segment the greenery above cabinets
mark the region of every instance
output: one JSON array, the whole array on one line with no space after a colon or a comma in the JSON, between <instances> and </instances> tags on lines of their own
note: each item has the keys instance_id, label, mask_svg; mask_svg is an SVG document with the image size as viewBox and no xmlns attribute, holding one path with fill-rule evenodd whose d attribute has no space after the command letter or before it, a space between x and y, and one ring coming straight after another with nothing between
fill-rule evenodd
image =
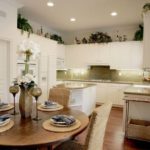
<instances>
[{"instance_id":1,"label":"greenery above cabinets","mask_svg":"<svg viewBox=\"0 0 150 150\"><path fill-rule=\"evenodd\" d=\"M134 36L134 40L137 41L142 41L143 39L143 34L144 30L143 32L144 28L143 30L143 25L139 25L139 30L136 31Z\"/></svg>"},{"instance_id":2,"label":"greenery above cabinets","mask_svg":"<svg viewBox=\"0 0 150 150\"><path fill-rule=\"evenodd\" d=\"M143 7L143 12L145 13L150 10L150 3L146 3Z\"/></svg>"},{"instance_id":3,"label":"greenery above cabinets","mask_svg":"<svg viewBox=\"0 0 150 150\"><path fill-rule=\"evenodd\" d=\"M85 44L90 43L105 43L112 42L112 40L111 36L107 35L107 33L99 32L95 32L97 33L92 33L87 40L85 37L81 40L83 41L80 41L76 38L75 37L76 44L81 44L81 43Z\"/></svg>"},{"instance_id":4,"label":"greenery above cabinets","mask_svg":"<svg viewBox=\"0 0 150 150\"><path fill-rule=\"evenodd\" d=\"M58 44L64 44L64 42L61 37L62 36L56 35L58 34L54 34L50 36L50 39L52 39L58 42Z\"/></svg>"},{"instance_id":5,"label":"greenery above cabinets","mask_svg":"<svg viewBox=\"0 0 150 150\"><path fill-rule=\"evenodd\" d=\"M17 28L22 30L21 31L22 35L24 32L25 31L29 32L28 33L28 38L30 35L30 33L33 33L33 29L32 26L27 22L29 21L20 15L22 14L18 14L17 23Z\"/></svg>"}]
</instances>

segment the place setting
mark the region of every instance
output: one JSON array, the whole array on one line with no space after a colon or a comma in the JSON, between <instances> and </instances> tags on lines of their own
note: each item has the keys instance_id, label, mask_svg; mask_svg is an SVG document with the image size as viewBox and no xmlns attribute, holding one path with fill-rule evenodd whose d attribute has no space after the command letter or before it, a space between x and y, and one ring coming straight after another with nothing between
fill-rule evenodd
<instances>
[{"instance_id":1,"label":"place setting","mask_svg":"<svg viewBox=\"0 0 150 150\"><path fill-rule=\"evenodd\" d=\"M7 111L13 109L15 107L11 104L10 104L3 102L0 101L0 112Z\"/></svg>"},{"instance_id":2,"label":"place setting","mask_svg":"<svg viewBox=\"0 0 150 150\"><path fill-rule=\"evenodd\" d=\"M72 131L77 129L81 126L81 122L73 116L69 115L55 115L51 117L49 118L51 119L49 119L45 121L44 121L42 125L45 130L56 132L67 132Z\"/></svg>"},{"instance_id":3,"label":"place setting","mask_svg":"<svg viewBox=\"0 0 150 150\"><path fill-rule=\"evenodd\" d=\"M1 133L8 130L14 126L14 121L11 119L10 114L3 114L5 115L0 115L0 133Z\"/></svg>"},{"instance_id":4,"label":"place setting","mask_svg":"<svg viewBox=\"0 0 150 150\"><path fill-rule=\"evenodd\" d=\"M60 105L60 104L51 100L47 100L49 101L45 101L39 105L38 106L38 110L45 111L56 111L60 110L64 108L64 106Z\"/></svg>"}]
</instances>

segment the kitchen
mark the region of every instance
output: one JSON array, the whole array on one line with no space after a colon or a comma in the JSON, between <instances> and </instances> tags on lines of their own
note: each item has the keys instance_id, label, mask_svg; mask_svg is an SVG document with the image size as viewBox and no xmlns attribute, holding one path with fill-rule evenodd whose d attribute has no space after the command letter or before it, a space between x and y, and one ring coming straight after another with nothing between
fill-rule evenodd
<instances>
[{"instance_id":1,"label":"kitchen","mask_svg":"<svg viewBox=\"0 0 150 150\"><path fill-rule=\"evenodd\" d=\"M76 2L72 2L72 5L67 1L65 8L66 10L62 9L58 1L56 0L56 6L48 8L46 5L46 0L42 4L42 2L36 4L37 10L40 10L40 4L45 9L47 14L39 13L41 12L34 9L35 13L31 14L34 4L24 0L13 1L6 0L6 2L2 1L0 3L0 17L1 21L0 26L2 30L0 32L0 38L2 49L6 48L7 52L4 57L8 60L5 64L7 69L2 70L2 80L5 80L7 75L8 80L0 89L8 89L13 79L21 72L23 60L17 53L19 43L25 39L28 39L28 35L25 31L22 35L19 29L17 29L17 14L19 13L29 21L33 28L35 34L30 34L29 39L34 41L39 44L42 50L40 58L41 59L31 62L32 67L31 68L34 74L37 78L39 87L41 88L43 93L39 101L45 101L48 97L50 88L57 84L62 84L79 87L86 84L94 84L96 87L95 99L97 106L102 105L103 103L111 101L116 109L120 111L122 115L125 102L123 101L125 91L132 85L145 85L149 86L149 80L150 74L148 70L150 66L149 55L149 37L150 29L149 31L150 17L149 12L146 12L144 16L141 16L144 4L149 3L149 1L144 1L140 2L136 0L133 2L125 2L120 3L116 0L115 1L116 6L114 6L112 2L106 7L106 2L100 2L96 0L93 2L89 1L86 9L86 13L91 16L87 17L87 15L80 13L75 14L76 10L71 7L74 12L73 16L66 15L74 21L70 21L67 22L65 16L60 16L55 9L59 10L66 14L67 9L71 5L78 6ZM92 37L91 33L100 34L95 32L106 32L111 37L113 42L99 43L96 42L88 43L88 38ZM94 12L89 13L88 9L97 8L96 4L99 6L108 8L103 11L104 16L100 16L103 20L98 22ZM144 41L142 40L134 41L134 36L139 27L144 22ZM48 35L49 33L58 34L65 42L65 44L57 44L57 42L49 39ZM12 95L7 93L7 90L4 91L0 90L1 99L5 99L9 102L13 102ZM63 21L57 23L42 19L48 17L49 10L58 20ZM73 95L72 101L76 103L76 97L79 98L79 95ZM118 14L112 16L108 13L115 11L117 12L118 7ZM86 4L81 2L80 7L84 8ZM121 16L124 8L126 10L124 16ZM135 11L132 16L130 11ZM93 18L93 20L89 22L89 18ZM3 55L1 59L4 63ZM84 19L84 23L80 21ZM130 9L129 5L133 6ZM130 10L127 13L127 8ZM125 19L127 15L129 18ZM84 27L86 23L88 26ZM125 5L126 9L122 6ZM113 8L110 7L112 4ZM102 13L101 11L97 13ZM16 100L18 102L17 97Z\"/></svg>"}]
</instances>

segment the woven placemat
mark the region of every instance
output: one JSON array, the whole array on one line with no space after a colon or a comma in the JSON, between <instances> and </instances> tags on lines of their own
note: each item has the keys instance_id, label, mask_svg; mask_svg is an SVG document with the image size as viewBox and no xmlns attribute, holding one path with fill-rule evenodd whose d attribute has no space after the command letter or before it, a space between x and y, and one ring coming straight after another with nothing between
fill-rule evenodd
<instances>
[{"instance_id":1,"label":"woven placemat","mask_svg":"<svg viewBox=\"0 0 150 150\"><path fill-rule=\"evenodd\" d=\"M50 109L46 108L43 108L42 105L40 105L38 106L38 110L45 111L56 111L60 110L64 108L64 106L63 106L59 104L58 103L58 107L54 108L48 108Z\"/></svg>"},{"instance_id":2,"label":"woven placemat","mask_svg":"<svg viewBox=\"0 0 150 150\"><path fill-rule=\"evenodd\" d=\"M42 125L45 130L56 132L67 132L72 131L79 128L81 126L81 122L78 120L75 121L77 122L73 125L68 127L59 127L52 125L51 126L50 120L45 120L47 121L44 121Z\"/></svg>"},{"instance_id":3,"label":"woven placemat","mask_svg":"<svg viewBox=\"0 0 150 150\"><path fill-rule=\"evenodd\" d=\"M12 120L11 119L9 123L5 125L0 127L0 133L4 132L10 129L14 126L14 121Z\"/></svg>"},{"instance_id":4,"label":"woven placemat","mask_svg":"<svg viewBox=\"0 0 150 150\"><path fill-rule=\"evenodd\" d=\"M5 111L7 111L13 109L15 107L11 104L8 104L8 106L3 108L0 108L0 112Z\"/></svg>"}]
</instances>

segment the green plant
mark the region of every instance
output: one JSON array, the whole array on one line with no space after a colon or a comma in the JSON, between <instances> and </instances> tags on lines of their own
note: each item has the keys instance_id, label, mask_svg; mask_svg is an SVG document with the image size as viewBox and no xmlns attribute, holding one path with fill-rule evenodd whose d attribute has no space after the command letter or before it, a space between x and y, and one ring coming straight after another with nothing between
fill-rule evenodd
<instances>
[{"instance_id":1,"label":"green plant","mask_svg":"<svg viewBox=\"0 0 150 150\"><path fill-rule=\"evenodd\" d=\"M95 32L97 33L92 33L89 38L89 43L105 43L112 42L112 38L108 35L106 33L100 32Z\"/></svg>"},{"instance_id":2,"label":"green plant","mask_svg":"<svg viewBox=\"0 0 150 150\"><path fill-rule=\"evenodd\" d=\"M54 34L50 36L50 39L52 39L56 41L60 44L64 44L64 42L61 37L62 36L56 35L58 34Z\"/></svg>"},{"instance_id":3,"label":"green plant","mask_svg":"<svg viewBox=\"0 0 150 150\"><path fill-rule=\"evenodd\" d=\"M146 3L143 7L143 12L145 13L150 10L150 3Z\"/></svg>"},{"instance_id":4,"label":"green plant","mask_svg":"<svg viewBox=\"0 0 150 150\"><path fill-rule=\"evenodd\" d=\"M21 33L23 34L25 30L26 31L28 32L28 38L30 35L30 33L33 33L33 28L32 27L28 22L28 20L22 17L21 14L18 14L17 23L17 28L21 29Z\"/></svg>"},{"instance_id":5,"label":"green plant","mask_svg":"<svg viewBox=\"0 0 150 150\"><path fill-rule=\"evenodd\" d=\"M139 25L139 30L136 31L134 36L134 40L137 41L142 41L143 39L143 30L144 30L142 25Z\"/></svg>"}]
</instances>

